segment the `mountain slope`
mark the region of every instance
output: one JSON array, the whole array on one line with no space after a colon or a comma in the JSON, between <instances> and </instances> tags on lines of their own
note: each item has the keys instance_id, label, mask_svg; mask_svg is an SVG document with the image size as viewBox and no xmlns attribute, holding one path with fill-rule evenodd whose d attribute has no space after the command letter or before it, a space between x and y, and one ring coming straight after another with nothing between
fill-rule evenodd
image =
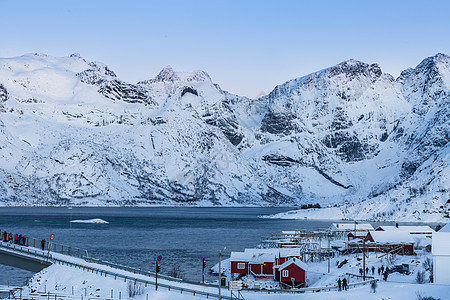
<instances>
[{"instance_id":1,"label":"mountain slope","mask_svg":"<svg viewBox=\"0 0 450 300\"><path fill-rule=\"evenodd\" d=\"M378 65L349 60L332 67L287 82L276 87L269 95L253 100L223 91L204 71L178 72L167 66L154 78L134 84L123 82L106 66L97 62L86 62L78 53L61 59L36 53L19 57L0 60L0 159L0 201L5 205L294 205L313 203L340 208L344 217L422 219L439 220L448 215L449 185L448 179L450 58L442 53L425 59L416 68L406 70L396 79L382 72Z\"/></svg>"}]
</instances>

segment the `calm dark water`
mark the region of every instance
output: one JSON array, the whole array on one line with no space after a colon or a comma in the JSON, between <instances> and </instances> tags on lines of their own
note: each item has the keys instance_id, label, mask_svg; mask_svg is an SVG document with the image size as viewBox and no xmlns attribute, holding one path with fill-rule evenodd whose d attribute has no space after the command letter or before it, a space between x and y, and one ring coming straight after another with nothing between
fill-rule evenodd
<instances>
[{"instance_id":1,"label":"calm dark water","mask_svg":"<svg viewBox=\"0 0 450 300\"><path fill-rule=\"evenodd\" d=\"M159 208L74 208L70 210L66 208L0 208L0 229L16 233L20 233L39 239L49 239L50 234L56 234L54 242L68 246L71 233L71 246L88 250L90 256L109 261L152 271L156 268L154 264L157 255L163 255L161 273L167 273L173 265L179 265L186 279L201 281L202 257L206 257L208 269L218 261L218 251L226 246L224 256L229 255L231 251L241 251L245 248L253 247L260 243L260 237L285 230L293 230L302 229L311 230L330 226L331 221L291 220L278 220L257 218L261 215L271 214L289 210L288 208L183 208L177 207ZM8 283L22 285L33 273L0 265L0 284ZM72 230L70 226L70 219L82 219L101 218L110 224L82 224L72 223ZM205 272L206 279L211 281L214 277Z\"/></svg>"}]
</instances>

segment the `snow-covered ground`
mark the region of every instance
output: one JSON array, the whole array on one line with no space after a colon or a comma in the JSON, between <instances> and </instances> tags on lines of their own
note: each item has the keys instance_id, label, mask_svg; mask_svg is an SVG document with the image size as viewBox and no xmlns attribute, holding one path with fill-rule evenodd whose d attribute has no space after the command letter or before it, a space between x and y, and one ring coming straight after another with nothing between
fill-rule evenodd
<instances>
[{"instance_id":1,"label":"snow-covered ground","mask_svg":"<svg viewBox=\"0 0 450 300\"><path fill-rule=\"evenodd\" d=\"M171 291L161 288L157 291L151 286L142 286L141 294L134 297L129 296L129 285L133 286L132 281L116 280L112 277L104 277L97 274L61 265L52 265L39 273L35 274L23 291L23 297L28 297L32 294L49 292L67 296L68 299L72 298L79 299L85 297L105 299L109 298L118 299L120 294L121 299L127 299L146 300L148 294L148 299L184 299L207 298L186 293L182 294L178 291ZM301 293L301 299L363 299L372 300L390 299L395 300L416 299L419 293L423 296L429 296L442 299L449 299L450 291L450 285L427 284L415 284L415 274L423 268L423 260L429 256L423 255L415 257L397 257L393 264L404 263L410 263L412 273L408 276L399 274L390 274L387 282L379 281L376 293L371 293L369 285L363 286L340 292L336 291L331 291L316 293ZM308 274L308 280L314 282L313 286L335 285L336 276L348 272L357 273L361 263L356 257L348 257L349 261L339 272L334 264L343 257L332 259L332 271L329 276L327 272L327 261L311 264L311 270ZM299 299L299 294L282 293L276 294L263 291L259 292L242 292L246 300L274 299ZM387 260L380 260L371 254L367 261L369 266L378 266L383 263L387 266ZM223 294L229 295L229 291L223 290ZM356 282L353 278L349 282Z\"/></svg>"},{"instance_id":2,"label":"snow-covered ground","mask_svg":"<svg viewBox=\"0 0 450 300\"><path fill-rule=\"evenodd\" d=\"M365 265L369 270L368 275L379 280L376 292L372 294L368 285L351 288L347 291L336 291L332 287L336 285L338 279L347 278L350 284L360 282L360 278L351 274L358 274L363 265L362 254L339 256L319 261L312 262L308 261L307 283L309 287L329 287L333 290L313 293L307 292L300 294L293 294L288 291L280 293L275 293L269 288L278 288L277 284L268 281L256 282L252 277L252 288L256 287L255 283L267 290L253 291L242 291L244 298L248 300L275 299L298 299L301 294L301 299L399 299L418 299L418 295L432 297L439 299L449 299L450 291L450 285L428 283L431 272L427 268L432 261L430 253L425 251L416 251L417 255L407 256L396 255L390 256L368 253L365 260ZM84 260L57 253L52 253L53 257L58 260L62 259L72 263L65 264L56 263L33 276L27 286L23 287L22 297L27 298L33 297L38 298L48 293L69 299L93 298L104 299L134 299L138 300L157 299L184 299L207 298L185 291L171 290L161 287L156 292L150 283L147 287L142 283L135 284L134 278L154 281L146 275L135 274L131 272L84 261ZM409 264L410 275L391 273L385 283L378 273L378 267L390 267L401 264ZM157 282L185 289L193 288L193 284L166 280L160 278ZM211 293L217 293L217 288L210 286L201 286L195 285L195 290ZM225 259L222 263L225 276L230 277L229 259ZM424 272L424 284L419 284L416 280L418 272ZM229 295L228 290L222 289L222 295ZM347 260L339 269L338 266L343 260ZM113 274L123 275L116 278ZM109 272L106 277L104 271ZM375 271L372 276L372 267Z\"/></svg>"}]
</instances>

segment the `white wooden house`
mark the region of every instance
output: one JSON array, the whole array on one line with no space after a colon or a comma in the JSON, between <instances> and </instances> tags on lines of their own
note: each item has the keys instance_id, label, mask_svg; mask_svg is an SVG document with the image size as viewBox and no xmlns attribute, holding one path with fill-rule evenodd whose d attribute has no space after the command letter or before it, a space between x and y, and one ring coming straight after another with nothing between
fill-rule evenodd
<instances>
[{"instance_id":1,"label":"white wooden house","mask_svg":"<svg viewBox=\"0 0 450 300\"><path fill-rule=\"evenodd\" d=\"M433 267L433 279L435 283L450 284L450 227L450 222L438 232L433 232L432 243Z\"/></svg>"}]
</instances>

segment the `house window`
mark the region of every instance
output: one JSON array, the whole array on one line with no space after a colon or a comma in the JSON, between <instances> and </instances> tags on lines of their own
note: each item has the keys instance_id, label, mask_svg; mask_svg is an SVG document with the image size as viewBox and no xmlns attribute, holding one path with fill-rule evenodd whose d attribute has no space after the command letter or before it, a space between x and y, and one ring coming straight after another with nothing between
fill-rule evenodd
<instances>
[{"instance_id":1,"label":"house window","mask_svg":"<svg viewBox=\"0 0 450 300\"><path fill-rule=\"evenodd\" d=\"M288 277L289 275L289 271L287 270L283 270L282 273L282 277Z\"/></svg>"},{"instance_id":2,"label":"house window","mask_svg":"<svg viewBox=\"0 0 450 300\"><path fill-rule=\"evenodd\" d=\"M237 269L245 269L245 263L238 263L237 265Z\"/></svg>"}]
</instances>

